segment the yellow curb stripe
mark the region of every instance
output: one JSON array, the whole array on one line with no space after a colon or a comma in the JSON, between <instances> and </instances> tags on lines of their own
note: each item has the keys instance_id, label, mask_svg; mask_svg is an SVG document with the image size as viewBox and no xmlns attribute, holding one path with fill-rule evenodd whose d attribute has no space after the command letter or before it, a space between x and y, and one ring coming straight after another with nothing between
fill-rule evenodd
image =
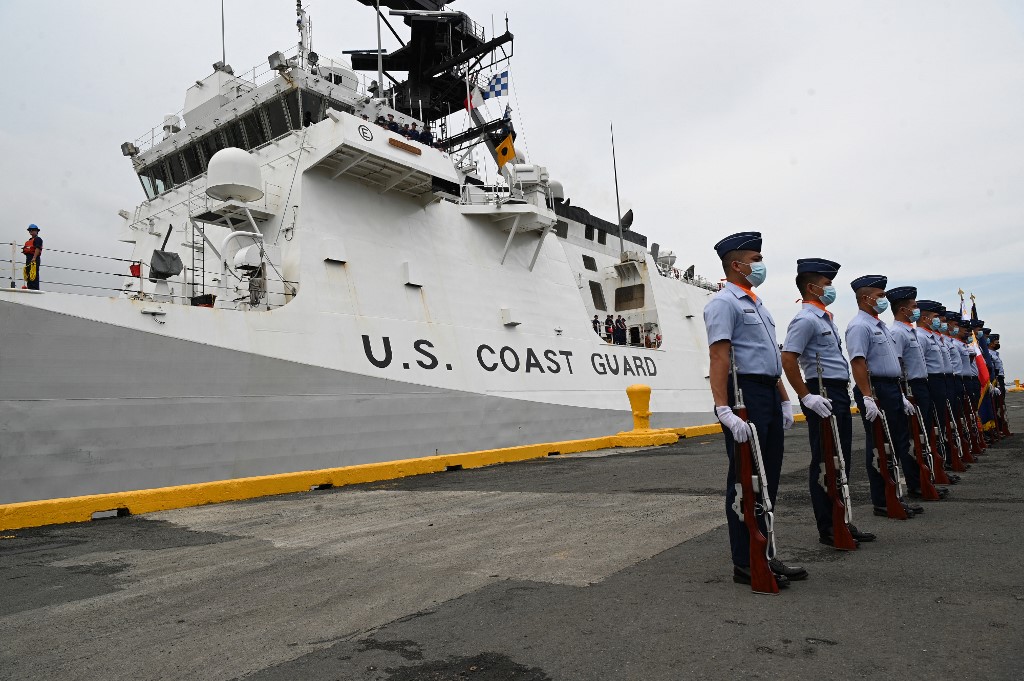
<instances>
[{"instance_id":1,"label":"yellow curb stripe","mask_svg":"<svg viewBox=\"0 0 1024 681\"><path fill-rule=\"evenodd\" d=\"M127 509L132 515L172 509L307 491L315 486L330 485L335 487L363 483L375 482L444 471L451 466L460 466L465 469L545 457L552 454L568 454L617 447L637 447L669 444L678 440L677 435L661 431L629 432L603 437L427 457L311 471L304 471L151 489L15 503L0 506L0 531L61 523L90 521L94 512Z\"/></svg>"},{"instance_id":2,"label":"yellow curb stripe","mask_svg":"<svg viewBox=\"0 0 1024 681\"><path fill-rule=\"evenodd\" d=\"M721 424L714 424L643 431L627 431L611 436L426 457L319 470L295 472L150 489L6 504L0 504L0 531L63 523L89 521L96 512L124 509L134 515L173 509L306 491L317 486L330 485L334 487L389 480L444 471L452 465L466 469L545 457L551 454L569 454L618 447L640 447L670 444L680 439L721 433ZM796 414L795 420L805 421L803 414ZM854 406L851 413L859 413Z\"/></svg>"}]
</instances>

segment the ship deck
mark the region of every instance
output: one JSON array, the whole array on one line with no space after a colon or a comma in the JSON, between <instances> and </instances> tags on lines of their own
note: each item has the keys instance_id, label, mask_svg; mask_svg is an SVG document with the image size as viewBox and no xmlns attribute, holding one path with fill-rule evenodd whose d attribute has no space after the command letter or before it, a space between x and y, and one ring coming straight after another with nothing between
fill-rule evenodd
<instances>
[{"instance_id":1,"label":"ship deck","mask_svg":"<svg viewBox=\"0 0 1024 681\"><path fill-rule=\"evenodd\" d=\"M63 526L4 532L0 541L0 678L152 679L547 680L726 678L1019 678L1024 667L1024 474L1024 393L1008 396L1011 426L1019 435L990 448L945 501L928 504L924 516L903 522L871 517L863 465L863 433L856 422L853 485L855 522L880 538L849 554L818 545L807 490L805 425L789 432L776 526L782 559L807 566L811 577L774 597L758 596L731 581L723 507L724 456L720 435L682 440L676 445L640 450L609 450L330 490Z\"/></svg>"}]
</instances>

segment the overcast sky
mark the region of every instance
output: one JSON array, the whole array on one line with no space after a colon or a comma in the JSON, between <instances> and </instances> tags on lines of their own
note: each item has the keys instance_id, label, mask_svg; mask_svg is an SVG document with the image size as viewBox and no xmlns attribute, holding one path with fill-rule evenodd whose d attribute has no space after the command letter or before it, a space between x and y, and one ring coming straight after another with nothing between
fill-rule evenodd
<instances>
[{"instance_id":1,"label":"overcast sky","mask_svg":"<svg viewBox=\"0 0 1024 681\"><path fill-rule=\"evenodd\" d=\"M796 310L795 258L818 255L842 263L834 312L842 329L856 307L847 282L864 273L887 274L891 283L917 285L924 297L955 303L958 286L977 295L981 316L1003 334L1008 377L1024 377L1024 325L1019 298L1024 282L1024 2L922 0L843 2L724 0L618 3L461 0L451 5L501 33L506 10L515 40L512 107L529 161L547 166L574 203L615 221L608 124L615 122L622 199L636 214L635 228L711 279L721 275L712 247L723 235L742 230L763 231L769 277L761 292L783 329ZM3 0L0 4L0 42L5 48L7 93L0 111L0 186L4 186L5 238L23 241L28 222L40 223L48 246L105 252L116 232L118 208L131 209L144 195L119 147L182 108L185 90L221 57L219 1L156 3ZM227 0L226 57L239 73L265 61L268 54L296 43L294 1ZM373 11L352 0L315 0L307 5L313 21L313 49L326 56L376 45ZM385 33L386 48L398 44Z\"/></svg>"}]
</instances>

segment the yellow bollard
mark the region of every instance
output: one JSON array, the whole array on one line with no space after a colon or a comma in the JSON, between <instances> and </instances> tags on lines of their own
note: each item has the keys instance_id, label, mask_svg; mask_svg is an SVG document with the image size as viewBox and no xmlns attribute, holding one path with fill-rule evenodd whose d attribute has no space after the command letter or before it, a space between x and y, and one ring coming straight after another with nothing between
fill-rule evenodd
<instances>
[{"instance_id":1,"label":"yellow bollard","mask_svg":"<svg viewBox=\"0 0 1024 681\"><path fill-rule=\"evenodd\" d=\"M1015 383L1014 387L1010 388L1009 391L1014 392L1020 392L1024 391L1024 387L1022 387L1021 383L1021 379L1015 379L1014 383Z\"/></svg>"},{"instance_id":2,"label":"yellow bollard","mask_svg":"<svg viewBox=\"0 0 1024 681\"><path fill-rule=\"evenodd\" d=\"M650 430L650 418L652 414L649 409L651 392L651 388L643 384L635 384L628 387L626 390L632 411L633 417L633 431L645 431Z\"/></svg>"},{"instance_id":3,"label":"yellow bollard","mask_svg":"<svg viewBox=\"0 0 1024 681\"><path fill-rule=\"evenodd\" d=\"M652 413L649 409L651 394L651 388L643 384L633 384L626 389L632 412L633 420L633 430L618 433L614 438L614 446L630 447L647 446L669 444L677 442L680 437L671 429L650 429L650 420Z\"/></svg>"}]
</instances>

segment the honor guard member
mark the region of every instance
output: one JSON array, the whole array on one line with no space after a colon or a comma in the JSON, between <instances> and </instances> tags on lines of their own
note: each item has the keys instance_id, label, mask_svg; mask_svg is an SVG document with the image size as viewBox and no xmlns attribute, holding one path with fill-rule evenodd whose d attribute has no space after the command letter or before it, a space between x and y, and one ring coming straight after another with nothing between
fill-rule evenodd
<instances>
[{"instance_id":1,"label":"honor guard member","mask_svg":"<svg viewBox=\"0 0 1024 681\"><path fill-rule=\"evenodd\" d=\"M941 333L943 306L935 300L916 300L921 315L917 323L919 335L925 358L928 377L928 392L931 404L929 410L924 413L926 425L930 430L934 426L943 432L948 401L946 374L951 372L950 360L943 344ZM947 447L945 454L944 467L950 480L954 484L960 481L959 475L949 472L951 465L951 453Z\"/></svg>"},{"instance_id":2,"label":"honor guard member","mask_svg":"<svg viewBox=\"0 0 1024 681\"><path fill-rule=\"evenodd\" d=\"M793 416L787 392L781 380L782 368L774 320L753 289L765 281L766 270L761 253L762 239L759 232L742 232L727 237L716 244L715 249L722 262L727 284L708 301L704 311L710 358L710 383L716 414L722 424L729 464L728 468L725 505L729 531L735 582L747 584L751 582L749 536L744 519L733 510L736 493L736 463L734 457L734 442L747 442L751 429L731 409L735 396L730 374L730 354L735 358L739 387L742 391L750 422L755 425L763 459L768 488L768 496L774 507L780 478L784 447L784 431L793 425ZM780 586L808 577L802 567L788 567L776 558L769 562Z\"/></svg>"},{"instance_id":3,"label":"honor guard member","mask_svg":"<svg viewBox=\"0 0 1024 681\"><path fill-rule=\"evenodd\" d=\"M992 357L995 370L997 388L999 391L997 397L1005 394L1005 375L1003 362L999 353L1000 345L1000 333L992 333L988 335L989 341L989 351Z\"/></svg>"},{"instance_id":4,"label":"honor guard member","mask_svg":"<svg viewBox=\"0 0 1024 681\"><path fill-rule=\"evenodd\" d=\"M961 378L963 359L956 344L959 333L959 326L961 319L961 314L948 308L944 315L944 325L943 329L945 346L950 359L951 369L948 379L950 404L952 405L954 416L958 421L964 417L962 406L965 392Z\"/></svg>"},{"instance_id":5,"label":"honor guard member","mask_svg":"<svg viewBox=\"0 0 1024 681\"><path fill-rule=\"evenodd\" d=\"M849 392L849 367L842 350L842 342L832 314L825 308L836 300L836 290L832 284L841 266L833 261L819 258L797 259L796 285L802 297L802 308L790 322L782 349L782 363L787 379L796 392L807 420L811 457L808 474L811 502L821 543L834 547L832 505L827 490L820 485L822 460L821 429L830 426L823 420L835 414L840 442L836 443L844 459L846 471L850 471L850 455L852 448L852 421ZM859 542L873 541L876 536L850 525L851 536ZM822 383L828 395L828 400L820 395L818 380L819 360L822 372Z\"/></svg>"},{"instance_id":6,"label":"honor guard member","mask_svg":"<svg viewBox=\"0 0 1024 681\"><path fill-rule=\"evenodd\" d=\"M978 364L976 360L979 346L971 344L971 332L980 332L984 322L980 320L966 320L961 324L959 349L961 353L962 363L962 375L966 390L974 405L978 405L981 397L981 393Z\"/></svg>"},{"instance_id":7,"label":"honor guard member","mask_svg":"<svg viewBox=\"0 0 1024 681\"><path fill-rule=\"evenodd\" d=\"M895 342L888 328L877 316L889 307L885 295L886 277L882 275L865 275L854 280L850 284L856 295L859 311L847 326L846 339L855 386L854 396L860 410L866 435L866 468L875 515L887 517L884 479L875 466L873 423L879 416L880 410L885 412L896 457L900 463L909 457L909 440L907 415L913 411L913 406L902 396L899 385L901 369ZM923 508L901 500L909 518L924 512ZM873 388L877 401L872 396Z\"/></svg>"},{"instance_id":8,"label":"honor guard member","mask_svg":"<svg viewBox=\"0 0 1024 681\"><path fill-rule=\"evenodd\" d=\"M901 357L908 388L912 393L923 416L931 411L932 406L928 383L928 373L924 333L914 326L921 316L921 311L918 307L916 287L907 286L890 289L886 293L886 298L889 302L894 318L894 323L891 329L898 353ZM913 454L908 449L908 458L902 461L908 486L908 493L911 497L920 498L920 468ZM945 497L948 493L948 488L936 487L940 496ZM916 412L908 414L908 418L917 419ZM927 432L921 435L927 438Z\"/></svg>"}]
</instances>

